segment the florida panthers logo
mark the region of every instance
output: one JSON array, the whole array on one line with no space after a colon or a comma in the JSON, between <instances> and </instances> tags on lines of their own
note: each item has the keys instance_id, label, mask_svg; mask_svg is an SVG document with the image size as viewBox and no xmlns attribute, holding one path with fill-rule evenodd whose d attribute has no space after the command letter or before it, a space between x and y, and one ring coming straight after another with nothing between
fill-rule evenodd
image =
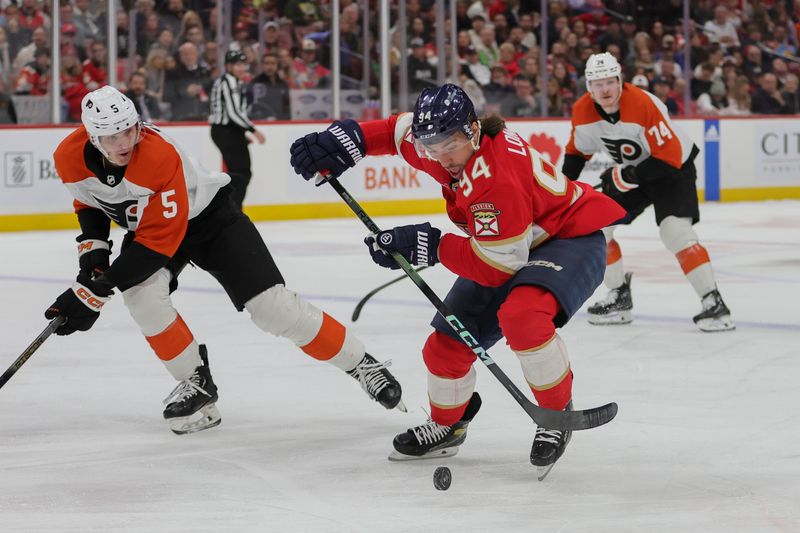
<instances>
[{"instance_id":1,"label":"florida panthers logo","mask_svg":"<svg viewBox=\"0 0 800 533\"><path fill-rule=\"evenodd\" d=\"M628 139L610 139L602 137L601 138L612 159L618 164L623 164L627 161L632 161L638 159L641 155L643 151L641 147L636 143Z\"/></svg>"},{"instance_id":2,"label":"florida panthers logo","mask_svg":"<svg viewBox=\"0 0 800 533\"><path fill-rule=\"evenodd\" d=\"M496 209L492 203L478 203L470 206L470 210L473 214L474 220L474 237L496 236L500 235L499 220L500 210Z\"/></svg>"}]
</instances>

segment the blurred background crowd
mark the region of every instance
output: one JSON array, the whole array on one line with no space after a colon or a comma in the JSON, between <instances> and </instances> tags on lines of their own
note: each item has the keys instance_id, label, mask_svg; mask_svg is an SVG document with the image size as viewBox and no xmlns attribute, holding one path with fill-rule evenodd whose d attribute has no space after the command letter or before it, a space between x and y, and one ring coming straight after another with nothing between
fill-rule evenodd
<instances>
[{"instance_id":1,"label":"blurred background crowd","mask_svg":"<svg viewBox=\"0 0 800 533\"><path fill-rule=\"evenodd\" d=\"M464 86L482 113L498 113L506 117L569 116L573 102L585 92L584 63L591 53L607 51L619 58L626 80L657 95L674 115L796 114L800 109L798 39L800 31L800 0L692 0L688 42L683 29L683 0L636 1L630 0L549 0L544 18L539 0L455 0L457 42L437 51L436 25L451 27L450 10L437 22L435 0L405 0L405 24L398 24L398 0L390 0L392 110L406 110L410 104L397 96L401 65L405 66L409 94L414 97L423 87L437 83L437 70L444 57L449 80ZM208 116L208 96L213 79L220 74L220 54L230 49L242 50L249 60L248 91L251 118L258 120L286 120L300 117L296 108L304 100L290 96L331 87L331 12L329 0L225 0L230 9L225 36L220 35L216 0L116 0L116 58L109 58L107 2L99 0L59 0L59 43L51 42L51 0L0 0L0 123L16 122L21 111L13 96L47 96L51 88L53 45L60 51L61 120L79 122L81 98L88 92L109 82L109 65L116 65L116 85L134 99L146 120L205 121ZM380 85L378 0L341 0L339 28L342 88L358 91L364 99L360 118L367 118ZM457 49L457 67L450 63ZM684 99L688 79L689 100Z\"/></svg>"}]
</instances>

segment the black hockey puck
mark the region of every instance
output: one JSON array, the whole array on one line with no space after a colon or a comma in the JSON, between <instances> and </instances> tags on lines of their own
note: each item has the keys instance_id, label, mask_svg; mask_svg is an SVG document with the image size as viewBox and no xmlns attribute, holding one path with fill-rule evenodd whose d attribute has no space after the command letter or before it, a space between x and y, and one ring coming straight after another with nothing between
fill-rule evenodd
<instances>
[{"instance_id":1,"label":"black hockey puck","mask_svg":"<svg viewBox=\"0 0 800 533\"><path fill-rule=\"evenodd\" d=\"M452 473L448 467L437 467L434 473L433 477L434 487L438 490L443 491L448 490L451 484L452 478Z\"/></svg>"}]
</instances>

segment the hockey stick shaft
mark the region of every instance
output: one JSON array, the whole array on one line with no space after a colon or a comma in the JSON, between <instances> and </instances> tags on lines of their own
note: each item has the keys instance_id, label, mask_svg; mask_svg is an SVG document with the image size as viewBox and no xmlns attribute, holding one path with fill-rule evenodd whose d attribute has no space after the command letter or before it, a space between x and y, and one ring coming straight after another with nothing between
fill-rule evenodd
<instances>
[{"instance_id":1,"label":"hockey stick shaft","mask_svg":"<svg viewBox=\"0 0 800 533\"><path fill-rule=\"evenodd\" d=\"M53 332L59 327L66 322L66 318L62 316L55 317L27 348L0 377L0 388L2 388L21 367L38 349Z\"/></svg>"},{"instance_id":2,"label":"hockey stick shaft","mask_svg":"<svg viewBox=\"0 0 800 533\"><path fill-rule=\"evenodd\" d=\"M562 430L580 430L593 428L611 421L617 414L617 405L613 402L602 406L582 411L559 411L543 408L533 403L521 392L481 346L478 341L427 284L402 255L394 251L391 256L445 319L459 337L485 365L488 369L527 413L537 425L550 429ZM371 232L376 234L382 231L337 179L333 178L327 180L339 195L367 228Z\"/></svg>"},{"instance_id":3,"label":"hockey stick shaft","mask_svg":"<svg viewBox=\"0 0 800 533\"><path fill-rule=\"evenodd\" d=\"M357 321L360 315L362 309L368 300L378 292L394 284L407 278L406 274L404 274L388 282L377 287L365 295L358 303L354 309L351 318L353 322ZM416 269L417 273L427 268L425 265Z\"/></svg>"}]
</instances>

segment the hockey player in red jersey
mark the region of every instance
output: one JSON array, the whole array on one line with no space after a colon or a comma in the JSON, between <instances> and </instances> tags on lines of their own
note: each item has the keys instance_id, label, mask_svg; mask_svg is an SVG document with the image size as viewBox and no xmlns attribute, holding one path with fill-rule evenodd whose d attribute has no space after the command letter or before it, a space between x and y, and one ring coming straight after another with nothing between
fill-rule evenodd
<instances>
[{"instance_id":1,"label":"hockey player in red jersey","mask_svg":"<svg viewBox=\"0 0 800 533\"><path fill-rule=\"evenodd\" d=\"M177 275L190 262L217 278L238 311L247 310L254 323L264 331L289 339L311 357L334 365L360 381L365 391L386 408L402 407L400 385L382 364L366 353L363 343L347 328L284 286L284 281L255 225L235 207L223 186L230 181L225 173L208 171L154 126L142 123L131 100L108 85L88 94L82 101L82 124L57 147L54 157L58 174L75 199L74 204L82 234L77 238L80 269L76 282L45 311L48 319L63 315L68 319L55 333L62 335L90 329L116 289L158 358L179 383L167 399L164 414L176 434L196 431L219 424L220 416L215 406L218 396L208 365L207 353L172 304L170 294L177 286ZM111 245L109 237L111 219L127 231L118 257L110 264Z\"/></svg>"},{"instance_id":2,"label":"hockey player in red jersey","mask_svg":"<svg viewBox=\"0 0 800 533\"><path fill-rule=\"evenodd\" d=\"M623 223L630 223L650 205L654 206L660 238L668 250L675 255L684 273L701 300L702 310L693 320L701 331L722 331L735 329L731 315L718 290L707 251L700 243L693 226L699 219L694 160L699 150L683 131L670 120L666 107L654 95L622 81L620 65L611 53L594 54L588 59L585 73L588 92L581 97L573 108L572 127L562 171L571 180L577 180L586 162L594 153L604 151L617 163L601 175L603 191L617 201L628 213ZM614 238L614 226L604 229L608 245L605 281L610 291L605 299L589 307L589 322L593 324L624 324L632 321L631 274L624 271L620 246Z\"/></svg>"},{"instance_id":3,"label":"hockey player in red jersey","mask_svg":"<svg viewBox=\"0 0 800 533\"><path fill-rule=\"evenodd\" d=\"M336 177L367 155L400 155L410 165L429 174L441 185L449 218L468 235L445 234L427 223L396 227L366 239L373 260L382 267L399 268L386 252L397 251L415 265L431 265L439 262L459 276L444 302L487 350L503 337L518 356L525 376L540 406L558 410L571 409L572 375L566 347L555 329L563 326L602 281L606 245L600 230L625 214L614 201L581 183L570 181L498 118L477 120L472 103L461 88L449 84L422 91L413 113L405 113L383 120L358 123L352 120L336 121L327 130L300 138L291 146L291 162L296 172L308 180L318 172ZM466 437L466 429L482 403L475 389L474 352L459 340L444 319L437 315L432 322L434 328L422 350L428 374L431 420L396 436L393 443L395 451L390 458L399 460L454 455ZM529 460L546 474L565 449L571 434L540 427L535 436Z\"/></svg>"}]
</instances>

